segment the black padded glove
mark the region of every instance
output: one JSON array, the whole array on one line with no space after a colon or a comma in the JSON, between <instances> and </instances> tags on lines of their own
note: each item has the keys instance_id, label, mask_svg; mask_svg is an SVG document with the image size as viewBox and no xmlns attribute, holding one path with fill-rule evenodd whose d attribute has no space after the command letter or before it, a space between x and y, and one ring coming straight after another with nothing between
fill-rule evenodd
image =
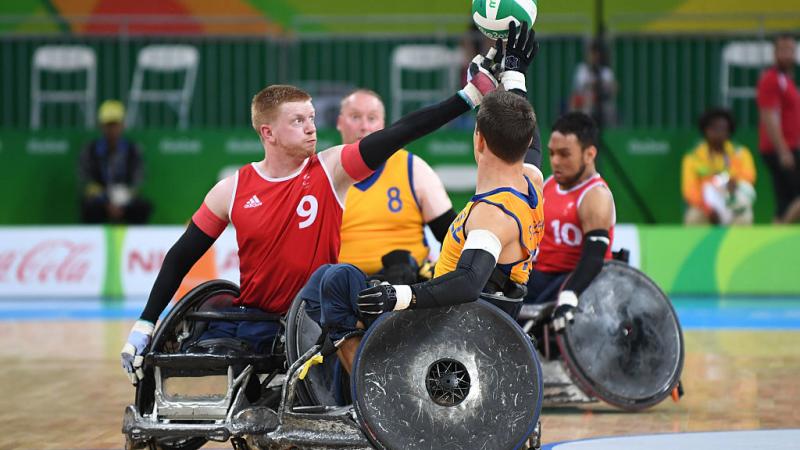
<instances>
[{"instance_id":1,"label":"black padded glove","mask_svg":"<svg viewBox=\"0 0 800 450\"><path fill-rule=\"evenodd\" d=\"M526 91L525 82L525 75L529 67L539 50L539 45L535 38L535 31L527 26L527 22L523 22L518 33L516 25L512 20L509 25L509 36L505 48L505 55L503 59L502 68L503 72L500 76L500 80L506 90L510 91L515 89L519 90Z\"/></svg>"},{"instance_id":2,"label":"black padded glove","mask_svg":"<svg viewBox=\"0 0 800 450\"><path fill-rule=\"evenodd\" d=\"M397 295L394 286L387 284L379 284L360 291L357 301L360 318L365 319L368 323L373 321L382 314L393 310L397 302Z\"/></svg>"}]
</instances>

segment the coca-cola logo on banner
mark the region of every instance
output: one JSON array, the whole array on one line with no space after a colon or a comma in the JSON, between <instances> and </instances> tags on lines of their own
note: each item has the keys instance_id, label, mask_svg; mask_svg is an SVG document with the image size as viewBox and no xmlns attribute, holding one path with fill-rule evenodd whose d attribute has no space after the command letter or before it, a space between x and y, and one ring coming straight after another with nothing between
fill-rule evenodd
<instances>
[{"instance_id":1,"label":"coca-cola logo on banner","mask_svg":"<svg viewBox=\"0 0 800 450\"><path fill-rule=\"evenodd\" d=\"M80 283L86 281L91 265L91 253L94 247L91 243L75 242L65 239L52 239L43 241L26 250L12 250L3 252L0 256L0 281L6 282L12 280L23 284L56 282L61 283Z\"/></svg>"},{"instance_id":2,"label":"coca-cola logo on banner","mask_svg":"<svg viewBox=\"0 0 800 450\"><path fill-rule=\"evenodd\" d=\"M97 296L102 294L106 268L106 242L103 229L99 227L5 227L0 230L0 296Z\"/></svg>"}]
</instances>

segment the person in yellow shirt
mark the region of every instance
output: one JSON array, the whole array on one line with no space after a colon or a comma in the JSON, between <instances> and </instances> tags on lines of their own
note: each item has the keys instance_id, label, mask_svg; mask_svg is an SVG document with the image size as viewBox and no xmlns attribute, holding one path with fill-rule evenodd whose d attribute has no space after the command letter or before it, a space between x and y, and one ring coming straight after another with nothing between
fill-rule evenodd
<instances>
[{"instance_id":1,"label":"person in yellow shirt","mask_svg":"<svg viewBox=\"0 0 800 450\"><path fill-rule=\"evenodd\" d=\"M734 144L730 139L735 130L735 122L732 116L727 110L716 108L705 111L699 121L699 128L704 139L691 151L684 156L682 162L682 194L688 206L683 220L686 225L710 224L731 225L743 225L752 224L753 220L752 206L755 199L754 186L756 175L752 154L746 147Z\"/></svg>"},{"instance_id":2,"label":"person in yellow shirt","mask_svg":"<svg viewBox=\"0 0 800 450\"><path fill-rule=\"evenodd\" d=\"M451 202L439 177L423 159L401 148L370 176L350 187L346 197L341 230L341 248L338 262L352 264L368 275L380 275L382 279L398 283L412 283L417 281L418 268L423 266L430 250L423 231L426 225L430 228L434 237L441 242L455 216ZM376 92L365 89L358 89L342 99L337 125L343 144L351 144L384 127L385 111L383 102Z\"/></svg>"}]
</instances>

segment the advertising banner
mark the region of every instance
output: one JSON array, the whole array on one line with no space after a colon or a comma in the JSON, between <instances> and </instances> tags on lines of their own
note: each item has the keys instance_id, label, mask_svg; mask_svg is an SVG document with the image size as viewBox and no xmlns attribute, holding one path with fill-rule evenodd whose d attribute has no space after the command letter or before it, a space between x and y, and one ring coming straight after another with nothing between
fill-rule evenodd
<instances>
[{"instance_id":1,"label":"advertising banner","mask_svg":"<svg viewBox=\"0 0 800 450\"><path fill-rule=\"evenodd\" d=\"M617 224L614 229L614 240L612 246L612 251L616 252L622 249L629 251L629 259L628 263L633 267L637 268L641 268L641 256L639 234L637 226L630 224Z\"/></svg>"},{"instance_id":2,"label":"advertising banner","mask_svg":"<svg viewBox=\"0 0 800 450\"><path fill-rule=\"evenodd\" d=\"M800 252L800 226L711 227L685 227L651 226L639 228L643 252L641 269L657 282L662 289L671 294L732 295L797 295L800 291L800 259L796 257Z\"/></svg>"},{"instance_id":3,"label":"advertising banner","mask_svg":"<svg viewBox=\"0 0 800 450\"><path fill-rule=\"evenodd\" d=\"M87 227L0 227L0 298L62 297L103 298L107 299L146 297L151 290L168 251L186 229L182 226ZM613 250L627 249L629 253L629 263L643 271L670 295L800 295L800 259L795 257L800 251L800 227L757 226L724 228L714 227L642 226L621 224L615 227ZM226 279L239 284L238 255L235 231L230 226L184 278L175 297L180 297L200 283L213 279ZM438 253L438 245L431 239L432 256Z\"/></svg>"},{"instance_id":4,"label":"advertising banner","mask_svg":"<svg viewBox=\"0 0 800 450\"><path fill-rule=\"evenodd\" d=\"M0 295L19 297L48 297L97 296L101 295L106 273L106 249L103 227L7 227L0 230Z\"/></svg>"},{"instance_id":5,"label":"advertising banner","mask_svg":"<svg viewBox=\"0 0 800 450\"><path fill-rule=\"evenodd\" d=\"M121 245L119 272L121 279L119 293L124 297L148 296L167 253L186 228L178 226L161 226L159 227L129 227L122 240ZM226 279L239 283L237 247L233 228L229 227L208 251L192 268L185 278L177 294L179 297L201 283L212 279ZM113 282L108 285L114 286Z\"/></svg>"}]
</instances>

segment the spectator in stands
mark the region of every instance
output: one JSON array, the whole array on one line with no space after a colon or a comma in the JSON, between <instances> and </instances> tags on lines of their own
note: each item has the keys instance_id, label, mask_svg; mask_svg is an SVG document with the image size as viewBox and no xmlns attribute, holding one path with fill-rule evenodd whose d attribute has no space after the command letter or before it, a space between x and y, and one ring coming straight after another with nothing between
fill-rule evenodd
<instances>
[{"instance_id":1,"label":"spectator in stands","mask_svg":"<svg viewBox=\"0 0 800 450\"><path fill-rule=\"evenodd\" d=\"M81 211L81 220L85 223L114 223L143 224L147 222L152 210L151 203L137 196L137 191L143 179L143 163L140 150L135 144L123 136L123 123L125 111L122 103L115 100L106 100L99 108L98 116L103 136L92 141L81 153L79 163L79 179L82 186Z\"/></svg>"},{"instance_id":2,"label":"spectator in stands","mask_svg":"<svg viewBox=\"0 0 800 450\"><path fill-rule=\"evenodd\" d=\"M755 199L754 185L756 174L752 155L746 147L736 145L729 140L735 129L735 122L731 114L725 109L714 108L704 112L699 121L699 129L703 139L694 149L683 157L682 166L682 192L687 205L684 221L687 225L707 224L738 225L752 224L753 220L752 204Z\"/></svg>"},{"instance_id":3,"label":"spectator in stands","mask_svg":"<svg viewBox=\"0 0 800 450\"><path fill-rule=\"evenodd\" d=\"M759 147L765 162L771 173L775 192L776 201L775 222L790 222L797 219L797 212L800 208L800 95L793 79L793 73L796 62L796 43L794 37L782 34L775 39L775 65L762 73L757 88L757 102L760 114Z\"/></svg>"},{"instance_id":4,"label":"spectator in stands","mask_svg":"<svg viewBox=\"0 0 800 450\"><path fill-rule=\"evenodd\" d=\"M569 107L570 111L579 111L589 115L594 118L596 122L604 127L617 125L616 99L617 85L614 74L607 62L607 52L604 43L595 39L589 45L586 62L579 63L575 71ZM601 80L600 85L596 84L598 79Z\"/></svg>"}]
</instances>

